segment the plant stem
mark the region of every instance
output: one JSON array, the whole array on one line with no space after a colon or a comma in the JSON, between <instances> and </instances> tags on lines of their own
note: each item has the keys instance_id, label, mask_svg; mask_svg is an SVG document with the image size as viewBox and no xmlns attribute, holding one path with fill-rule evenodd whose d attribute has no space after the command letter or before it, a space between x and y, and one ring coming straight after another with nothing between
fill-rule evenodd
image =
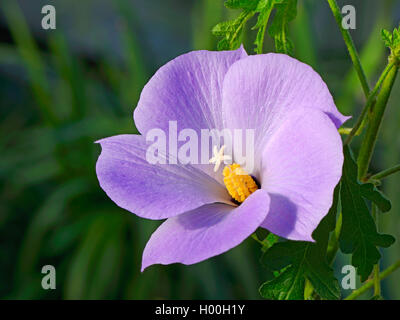
<instances>
[{"instance_id":1,"label":"plant stem","mask_svg":"<svg viewBox=\"0 0 400 320\"><path fill-rule=\"evenodd\" d=\"M387 169L370 177L370 179L375 180L380 180L390 175L395 173L400 172L400 164L396 166L389 169Z\"/></svg>"},{"instance_id":2,"label":"plant stem","mask_svg":"<svg viewBox=\"0 0 400 320\"><path fill-rule=\"evenodd\" d=\"M349 144L355 135L357 134L365 119L372 106L375 102L376 97L382 84L386 78L390 71L394 66L394 62L390 62L386 67L382 73L374 88L370 93L365 106L355 125L351 131L349 135L345 141L345 145Z\"/></svg>"},{"instance_id":3,"label":"plant stem","mask_svg":"<svg viewBox=\"0 0 400 320\"><path fill-rule=\"evenodd\" d=\"M264 246L264 243L260 240L258 238L256 234L254 232L251 236L254 240L258 242L261 246Z\"/></svg>"},{"instance_id":4,"label":"plant stem","mask_svg":"<svg viewBox=\"0 0 400 320\"><path fill-rule=\"evenodd\" d=\"M328 244L327 255L327 261L329 265L332 265L336 255L339 248L339 239L341 231L342 223L342 213L340 213L336 223L336 226L334 232L331 237Z\"/></svg>"},{"instance_id":5,"label":"plant stem","mask_svg":"<svg viewBox=\"0 0 400 320\"><path fill-rule=\"evenodd\" d=\"M379 273L379 261L378 263L374 265L373 271L374 275L373 277L374 287L374 296L376 297L380 297L381 295L381 289Z\"/></svg>"},{"instance_id":6,"label":"plant stem","mask_svg":"<svg viewBox=\"0 0 400 320\"><path fill-rule=\"evenodd\" d=\"M379 265L379 261L374 265L373 269L373 273L374 291L374 296L376 297L380 297L381 295L381 288L379 274L380 270ZM377 229L377 231L379 231L378 228L379 225L377 208L375 204L372 204L372 215L376 225Z\"/></svg>"},{"instance_id":7,"label":"plant stem","mask_svg":"<svg viewBox=\"0 0 400 320\"><path fill-rule=\"evenodd\" d=\"M311 283L307 278L305 282L304 296L304 300L311 300L312 297L314 292L314 289Z\"/></svg>"},{"instance_id":8,"label":"plant stem","mask_svg":"<svg viewBox=\"0 0 400 320\"><path fill-rule=\"evenodd\" d=\"M342 23L343 18L337 3L336 0L327 0L337 23L341 32L349 53L355 69L359 78L364 92L366 97L369 97L370 93L370 89L367 78L361 64L359 56L349 31L343 28Z\"/></svg>"},{"instance_id":9,"label":"plant stem","mask_svg":"<svg viewBox=\"0 0 400 320\"><path fill-rule=\"evenodd\" d=\"M385 110L393 87L398 71L398 67L390 69L389 73L383 82L381 91L378 96L376 104L370 112L369 117L369 123L366 134L361 146L357 162L358 162L358 176L361 182L365 176L366 176L372 156L376 143Z\"/></svg>"},{"instance_id":10,"label":"plant stem","mask_svg":"<svg viewBox=\"0 0 400 320\"><path fill-rule=\"evenodd\" d=\"M339 133L343 135L349 135L351 133L353 129L351 128L342 127L338 129Z\"/></svg>"},{"instance_id":11,"label":"plant stem","mask_svg":"<svg viewBox=\"0 0 400 320\"><path fill-rule=\"evenodd\" d=\"M374 282L370 281L368 282L358 289L352 292L349 296L344 299L346 300L354 300L374 286ZM400 268L400 260L398 260L398 261L380 273L379 278L381 281L387 277L395 271Z\"/></svg>"}]
</instances>

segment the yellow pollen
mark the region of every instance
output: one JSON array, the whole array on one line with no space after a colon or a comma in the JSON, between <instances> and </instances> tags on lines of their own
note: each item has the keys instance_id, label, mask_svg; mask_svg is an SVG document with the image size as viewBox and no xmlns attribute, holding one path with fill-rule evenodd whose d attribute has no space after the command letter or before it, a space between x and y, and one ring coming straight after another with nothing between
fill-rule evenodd
<instances>
[{"instance_id":1,"label":"yellow pollen","mask_svg":"<svg viewBox=\"0 0 400 320\"><path fill-rule=\"evenodd\" d=\"M245 170L241 168L239 164L233 164L225 167L223 171L224 183L228 191L232 198L241 203L254 192L259 188L253 179Z\"/></svg>"}]
</instances>

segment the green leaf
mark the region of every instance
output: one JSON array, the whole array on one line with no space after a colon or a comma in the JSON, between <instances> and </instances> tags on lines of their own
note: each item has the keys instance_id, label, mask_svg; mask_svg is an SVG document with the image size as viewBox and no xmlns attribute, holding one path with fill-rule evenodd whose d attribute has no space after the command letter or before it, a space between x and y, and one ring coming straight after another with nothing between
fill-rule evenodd
<instances>
[{"instance_id":1,"label":"green leaf","mask_svg":"<svg viewBox=\"0 0 400 320\"><path fill-rule=\"evenodd\" d=\"M284 263L289 262L290 266L282 271L279 276L274 279L263 284L260 289L260 294L265 298L282 300L303 299L305 278L309 280L317 294L323 299L335 300L340 298L340 291L338 281L334 276L333 271L328 265L324 256L320 254L321 251L317 244L302 242L288 241L275 244L272 248L267 251L264 257L265 262L271 262L270 266L280 266ZM278 257L283 250L286 254L285 257L273 262L274 257Z\"/></svg>"},{"instance_id":2,"label":"green leaf","mask_svg":"<svg viewBox=\"0 0 400 320\"><path fill-rule=\"evenodd\" d=\"M256 25L251 29L254 30L258 29L256 39L254 43L257 47L255 49L256 53L262 53L263 49L264 38L269 19L273 10L275 5L284 1L285 0L260 0L255 11L259 13Z\"/></svg>"},{"instance_id":3,"label":"green leaf","mask_svg":"<svg viewBox=\"0 0 400 320\"><path fill-rule=\"evenodd\" d=\"M334 230L339 196L339 185L335 189L333 205L326 217L321 222L317 229L314 231L313 236L316 241L315 243L294 241L287 241L274 244L263 256L262 260L266 267L273 271L282 271L275 279L265 282L260 288L260 293L263 297L268 299L291 300L304 299L304 288L306 278L310 281L316 293L323 299L340 299L340 290L338 282L333 273L326 260L326 251L330 232Z\"/></svg>"},{"instance_id":4,"label":"green leaf","mask_svg":"<svg viewBox=\"0 0 400 320\"><path fill-rule=\"evenodd\" d=\"M394 29L393 34L393 45L396 46L400 44L400 26L398 29Z\"/></svg>"},{"instance_id":5,"label":"green leaf","mask_svg":"<svg viewBox=\"0 0 400 320\"><path fill-rule=\"evenodd\" d=\"M371 183L361 184L360 190L363 197L375 203L379 209L379 210L383 212L387 212L390 211L392 206L390 200L380 191L372 184Z\"/></svg>"},{"instance_id":6,"label":"green leaf","mask_svg":"<svg viewBox=\"0 0 400 320\"><path fill-rule=\"evenodd\" d=\"M281 3L276 4L276 14L273 21L272 25L269 29L269 33L271 37L275 40L275 45L277 53L284 53L289 55L293 55L293 45L292 41L288 37L288 26L289 22L295 19L297 15L297 0L286 0Z\"/></svg>"},{"instance_id":7,"label":"green leaf","mask_svg":"<svg viewBox=\"0 0 400 320\"><path fill-rule=\"evenodd\" d=\"M212 30L213 35L224 38L219 41L218 46L218 50L233 50L239 48L241 43L241 39L243 31L244 26L248 19L249 19L253 16L255 12L251 10L245 10L235 19L233 20L222 22L216 25Z\"/></svg>"},{"instance_id":8,"label":"green leaf","mask_svg":"<svg viewBox=\"0 0 400 320\"><path fill-rule=\"evenodd\" d=\"M267 236L271 234L270 232L263 228L259 227L255 232L258 240L261 241L261 242L267 238Z\"/></svg>"},{"instance_id":9,"label":"green leaf","mask_svg":"<svg viewBox=\"0 0 400 320\"><path fill-rule=\"evenodd\" d=\"M257 6L260 0L226 0L224 4L227 8L234 9L241 9L254 10Z\"/></svg>"},{"instance_id":10,"label":"green leaf","mask_svg":"<svg viewBox=\"0 0 400 320\"><path fill-rule=\"evenodd\" d=\"M387 30L382 28L381 35L386 47L391 48L392 46L393 41L393 37L391 33Z\"/></svg>"},{"instance_id":11,"label":"green leaf","mask_svg":"<svg viewBox=\"0 0 400 320\"><path fill-rule=\"evenodd\" d=\"M297 0L229 0L225 2L225 6L231 9L242 9L241 13L236 19L219 23L213 28L212 32L215 36L223 38L218 43L218 50L231 50L239 48L244 28L247 21L256 14L258 14L257 23L251 30L258 30L254 44L256 45L255 50L259 54L263 52L263 44L267 26L273 10L277 8L274 22L271 26L272 30L270 33L276 44L278 52L291 53L293 48L291 41L287 37L288 23L296 17L297 13L296 7L297 5Z\"/></svg>"},{"instance_id":12,"label":"green leaf","mask_svg":"<svg viewBox=\"0 0 400 320\"><path fill-rule=\"evenodd\" d=\"M279 237L272 233L269 233L267 237L262 241L263 243L263 249L262 247L263 252L264 252L274 245L279 239Z\"/></svg>"},{"instance_id":13,"label":"green leaf","mask_svg":"<svg viewBox=\"0 0 400 320\"><path fill-rule=\"evenodd\" d=\"M362 281L366 280L372 271L373 265L377 263L381 256L376 246L387 247L393 244L395 240L392 236L379 234L374 221L370 213L363 197L367 194L370 199L371 197L370 186L362 187L357 178L357 166L349 147L345 145L344 150L345 159L343 169L343 176L341 182L341 199L343 220L341 233L339 238L341 251L347 254L352 254L352 263L357 269ZM382 207L381 200L377 201L377 194L372 192L374 198Z\"/></svg>"},{"instance_id":14,"label":"green leaf","mask_svg":"<svg viewBox=\"0 0 400 320\"><path fill-rule=\"evenodd\" d=\"M302 275L302 270L293 266L290 266L276 278L263 284L259 289L261 296L267 299L274 300L304 300L304 293L305 279Z\"/></svg>"},{"instance_id":15,"label":"green leaf","mask_svg":"<svg viewBox=\"0 0 400 320\"><path fill-rule=\"evenodd\" d=\"M390 48L392 52L395 51L399 50L400 42L400 25L399 28L396 28L391 32L385 29L382 29L381 35L386 47Z\"/></svg>"}]
</instances>

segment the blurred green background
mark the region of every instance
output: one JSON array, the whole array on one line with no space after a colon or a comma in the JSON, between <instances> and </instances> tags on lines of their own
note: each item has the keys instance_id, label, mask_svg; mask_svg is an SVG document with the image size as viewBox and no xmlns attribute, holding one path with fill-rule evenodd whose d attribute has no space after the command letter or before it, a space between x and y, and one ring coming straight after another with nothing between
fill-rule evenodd
<instances>
[{"instance_id":1,"label":"blurred green background","mask_svg":"<svg viewBox=\"0 0 400 320\"><path fill-rule=\"evenodd\" d=\"M100 188L95 173L95 163L101 148L93 142L100 138L123 133L137 133L133 123L132 113L144 84L159 67L176 56L194 49L215 49L217 41L211 34L211 27L217 23L235 16L237 12L223 8L223 0L88 0L82 1L0 0L0 298L7 299L228 299L258 299L258 286L266 279L266 272L259 263L260 247L252 238L227 253L194 266L153 266L140 274L141 254L148 238L160 222L141 219L117 207ZM298 18L290 25L297 58L313 66L327 82L341 111L349 115L358 115L365 101L342 39L325 0L299 0ZM340 6L351 4L357 8L357 29L352 32L370 82L374 84L385 65L388 53L380 39L380 28L393 28L400 21L400 1L390 0L338 1ZM375 171L400 163L400 83L398 79L389 105L373 164ZM400 176L392 176L385 181L383 188L393 203L393 210L381 218L381 230L395 235L399 241L384 252L383 268L398 259L400 254ZM57 272L57 290L41 289L41 267L48 264L55 265ZM57 11L57 30L41 29L41 8L46 4L53 4ZM400 271L383 282L383 294L386 299L400 299ZM335 265L336 273L340 280L341 267L349 262L348 256L340 255ZM245 35L245 48L252 54L254 34L249 30ZM268 38L264 51L273 51L273 44Z\"/></svg>"}]
</instances>

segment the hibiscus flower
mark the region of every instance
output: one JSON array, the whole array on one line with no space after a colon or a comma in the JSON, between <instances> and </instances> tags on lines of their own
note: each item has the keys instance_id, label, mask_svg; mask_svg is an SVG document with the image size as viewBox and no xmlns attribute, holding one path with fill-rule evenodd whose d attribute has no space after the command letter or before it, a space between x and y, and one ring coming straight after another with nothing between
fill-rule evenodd
<instances>
[{"instance_id":1,"label":"hibiscus flower","mask_svg":"<svg viewBox=\"0 0 400 320\"><path fill-rule=\"evenodd\" d=\"M144 87L134 114L135 123L141 135L120 135L99 140L102 150L96 165L97 176L102 188L117 205L141 217L149 219L167 219L152 235L143 252L142 270L151 265L176 263L193 264L220 254L238 245L260 226L281 237L293 240L312 241L312 233L329 210L333 200L333 192L341 176L343 160L342 141L337 130L347 118L340 114L324 81L311 67L283 54L247 55L244 48L233 51L195 51L180 56L160 68ZM201 129L254 129L254 167L252 172L237 171L240 167L233 156L233 164L214 168L214 164L150 163L145 159L149 144L146 140L146 134L156 128L168 133L170 121L175 121L179 130L190 128L200 135Z\"/></svg>"}]
</instances>

